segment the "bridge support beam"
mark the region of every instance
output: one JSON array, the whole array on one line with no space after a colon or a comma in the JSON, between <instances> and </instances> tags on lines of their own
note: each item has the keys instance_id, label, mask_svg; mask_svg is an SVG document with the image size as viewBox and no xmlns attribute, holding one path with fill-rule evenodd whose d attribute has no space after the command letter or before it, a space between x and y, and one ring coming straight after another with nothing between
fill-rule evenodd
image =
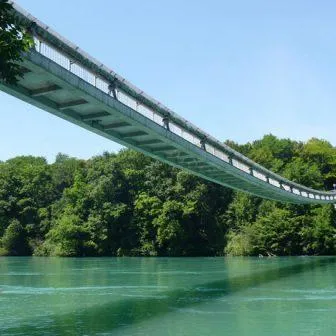
<instances>
[{"instance_id":1,"label":"bridge support beam","mask_svg":"<svg viewBox=\"0 0 336 336\"><path fill-rule=\"evenodd\" d=\"M31 96L33 97L37 97L49 94L50 93L54 92L61 89L59 86L55 85L51 85L40 89L38 89L31 91Z\"/></svg>"},{"instance_id":2,"label":"bridge support beam","mask_svg":"<svg viewBox=\"0 0 336 336\"><path fill-rule=\"evenodd\" d=\"M80 100L76 100L61 104L61 105L58 106L59 110L65 110L69 108L76 107L80 105L86 104L88 103L87 101L83 99L78 99Z\"/></svg>"},{"instance_id":3,"label":"bridge support beam","mask_svg":"<svg viewBox=\"0 0 336 336\"><path fill-rule=\"evenodd\" d=\"M87 115L82 116L82 120L85 121L96 120L103 117L105 117L111 115L107 112L101 111L103 112L91 113Z\"/></svg>"}]
</instances>

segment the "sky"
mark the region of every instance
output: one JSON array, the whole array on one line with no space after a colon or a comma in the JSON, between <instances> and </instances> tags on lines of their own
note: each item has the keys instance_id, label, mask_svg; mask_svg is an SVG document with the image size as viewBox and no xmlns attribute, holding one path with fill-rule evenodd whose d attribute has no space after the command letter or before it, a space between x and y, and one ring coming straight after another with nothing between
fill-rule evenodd
<instances>
[{"instance_id":1,"label":"sky","mask_svg":"<svg viewBox=\"0 0 336 336\"><path fill-rule=\"evenodd\" d=\"M283 0L279 1L259 0L210 0L206 1L190 0L118 0L60 0L56 1L34 0L20 0L16 2L46 24L140 88L185 118L222 141L228 139L241 143L260 139L263 135L271 133L277 136L302 141L315 137L326 139L336 146L336 42L336 21L334 17L336 2L324 0ZM0 92L0 111L1 121L0 144L0 161L19 155L32 155L45 156L51 163L59 152L81 158L88 158L106 151L118 151L121 146L60 119L10 96Z\"/></svg>"}]
</instances>

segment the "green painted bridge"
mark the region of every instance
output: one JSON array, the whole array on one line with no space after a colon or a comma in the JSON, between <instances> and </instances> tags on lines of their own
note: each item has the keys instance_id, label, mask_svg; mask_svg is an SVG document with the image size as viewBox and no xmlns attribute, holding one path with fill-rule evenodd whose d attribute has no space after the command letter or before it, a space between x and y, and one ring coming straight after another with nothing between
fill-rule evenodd
<instances>
[{"instance_id":1,"label":"green painted bridge","mask_svg":"<svg viewBox=\"0 0 336 336\"><path fill-rule=\"evenodd\" d=\"M25 73L16 86L0 84L0 89L7 93L88 130L174 166L184 169L196 175L224 186L243 191L265 198L285 202L302 204L313 203L336 203L336 194L331 192L315 190L288 180L268 170L227 146L181 117L148 95L65 39L34 17L13 3L17 15L22 23L32 32L35 42L35 48L25 55L22 65Z\"/></svg>"}]
</instances>

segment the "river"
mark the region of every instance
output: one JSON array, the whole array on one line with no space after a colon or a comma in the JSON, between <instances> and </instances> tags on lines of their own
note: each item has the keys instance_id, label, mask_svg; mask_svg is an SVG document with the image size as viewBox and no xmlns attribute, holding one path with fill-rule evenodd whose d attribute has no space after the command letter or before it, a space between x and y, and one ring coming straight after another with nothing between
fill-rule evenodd
<instances>
[{"instance_id":1,"label":"river","mask_svg":"<svg viewBox=\"0 0 336 336\"><path fill-rule=\"evenodd\" d=\"M0 335L108 335L181 336L198 335L263 336L314 335L336 336L336 257L248 258L66 258L2 257L0 261Z\"/></svg>"}]
</instances>

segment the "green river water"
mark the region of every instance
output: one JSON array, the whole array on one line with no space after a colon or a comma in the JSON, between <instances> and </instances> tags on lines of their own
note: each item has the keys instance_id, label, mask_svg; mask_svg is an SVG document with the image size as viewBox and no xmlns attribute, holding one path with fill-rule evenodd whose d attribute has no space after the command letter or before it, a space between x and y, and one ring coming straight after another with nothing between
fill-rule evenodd
<instances>
[{"instance_id":1,"label":"green river water","mask_svg":"<svg viewBox=\"0 0 336 336\"><path fill-rule=\"evenodd\" d=\"M14 257L0 259L0 335L159 335L185 336L190 335L243 335L260 336L315 335L336 336L336 257L248 258L98 258L74 259Z\"/></svg>"}]
</instances>

